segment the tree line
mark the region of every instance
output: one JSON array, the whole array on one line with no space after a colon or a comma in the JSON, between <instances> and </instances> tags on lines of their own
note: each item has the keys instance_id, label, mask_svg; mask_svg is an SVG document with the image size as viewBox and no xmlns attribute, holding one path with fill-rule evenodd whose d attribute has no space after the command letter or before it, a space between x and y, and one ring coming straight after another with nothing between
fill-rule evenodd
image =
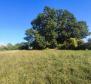
<instances>
[{"instance_id":1,"label":"tree line","mask_svg":"<svg viewBox=\"0 0 91 84\"><path fill-rule=\"evenodd\" d=\"M26 30L25 33L26 36L23 38L27 41L19 44L13 45L18 47L14 47L17 49L44 49L48 48L53 49L55 48L60 49L91 49L91 42L90 38L86 44L82 39L85 38L90 35L90 33L88 29L87 23L84 21L78 21L76 17L70 12L67 10L61 9L57 9L51 8L46 6L43 11L42 13L38 14L38 15L31 23L32 27Z\"/></svg>"}]
</instances>

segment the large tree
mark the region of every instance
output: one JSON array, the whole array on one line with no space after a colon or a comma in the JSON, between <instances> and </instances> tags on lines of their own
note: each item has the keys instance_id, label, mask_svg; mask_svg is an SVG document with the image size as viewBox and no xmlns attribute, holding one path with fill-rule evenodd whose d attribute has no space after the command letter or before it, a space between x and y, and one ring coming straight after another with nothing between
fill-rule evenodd
<instances>
[{"instance_id":1,"label":"large tree","mask_svg":"<svg viewBox=\"0 0 91 84\"><path fill-rule=\"evenodd\" d=\"M54 48L58 45L57 44L65 43L64 42L71 38L82 39L89 35L87 23L86 25L86 22L82 21L77 21L77 20L73 14L66 10L61 9L59 10L54 9L49 7L45 7L43 12L38 15L37 18L36 18L31 22L32 26L32 28L31 28L26 31L26 35L25 39L27 40L29 44L33 44L34 45L36 44L35 48L42 48L40 49L44 48L43 49L47 47L50 48Z\"/></svg>"}]
</instances>

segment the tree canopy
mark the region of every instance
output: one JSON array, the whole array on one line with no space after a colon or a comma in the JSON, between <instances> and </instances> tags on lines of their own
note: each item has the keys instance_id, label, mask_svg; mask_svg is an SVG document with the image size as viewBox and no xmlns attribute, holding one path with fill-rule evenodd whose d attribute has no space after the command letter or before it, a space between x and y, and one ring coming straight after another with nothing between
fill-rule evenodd
<instances>
[{"instance_id":1,"label":"tree canopy","mask_svg":"<svg viewBox=\"0 0 91 84\"><path fill-rule=\"evenodd\" d=\"M45 7L42 13L41 13L31 22L32 28L28 29L25 34L26 34L26 37L24 38L27 42L28 41L29 46L31 46L35 49L39 49L52 48L56 48L58 45L63 44L69 40L71 39L72 40L72 38L78 39L82 39L89 35L88 27L85 21L78 21L74 15L70 12L68 10L60 9L56 9L48 7ZM75 40L72 41L76 46L76 44Z\"/></svg>"}]
</instances>

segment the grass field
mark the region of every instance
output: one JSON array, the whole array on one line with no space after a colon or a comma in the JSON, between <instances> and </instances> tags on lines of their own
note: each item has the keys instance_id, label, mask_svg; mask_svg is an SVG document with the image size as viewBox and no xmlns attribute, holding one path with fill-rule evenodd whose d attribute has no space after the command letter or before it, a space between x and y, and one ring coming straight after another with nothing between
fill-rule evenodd
<instances>
[{"instance_id":1,"label":"grass field","mask_svg":"<svg viewBox=\"0 0 91 84\"><path fill-rule=\"evenodd\" d=\"M91 84L91 51L85 50L87 51L75 51L57 50L50 50L36 51L32 50L34 51L0 51L0 84Z\"/></svg>"}]
</instances>

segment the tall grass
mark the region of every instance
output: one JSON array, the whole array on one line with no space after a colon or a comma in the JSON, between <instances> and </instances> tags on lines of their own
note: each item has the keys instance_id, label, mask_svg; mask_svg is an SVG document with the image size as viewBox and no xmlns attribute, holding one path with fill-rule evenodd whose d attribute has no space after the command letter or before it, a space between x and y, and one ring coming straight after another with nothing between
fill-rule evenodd
<instances>
[{"instance_id":1,"label":"tall grass","mask_svg":"<svg viewBox=\"0 0 91 84\"><path fill-rule=\"evenodd\" d=\"M38 51L4 51L0 52L0 84L91 84L91 51L76 51L56 50L46 50L40 51L36 50Z\"/></svg>"}]
</instances>

